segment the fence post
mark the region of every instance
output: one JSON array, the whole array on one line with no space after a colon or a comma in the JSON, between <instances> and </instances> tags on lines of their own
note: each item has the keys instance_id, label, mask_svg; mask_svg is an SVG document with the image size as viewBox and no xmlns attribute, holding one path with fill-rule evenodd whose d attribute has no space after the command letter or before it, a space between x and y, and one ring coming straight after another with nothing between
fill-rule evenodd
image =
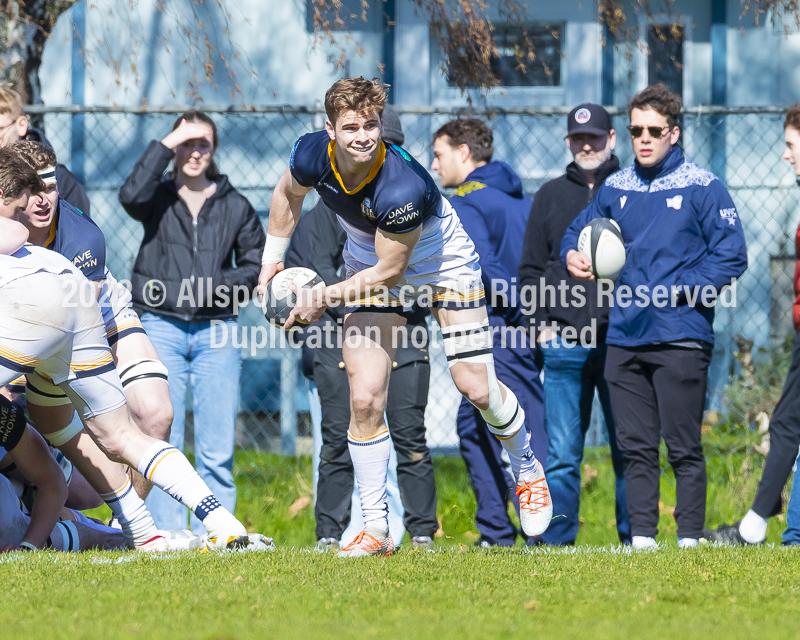
<instances>
[{"instance_id":1,"label":"fence post","mask_svg":"<svg viewBox=\"0 0 800 640\"><path fill-rule=\"evenodd\" d=\"M297 376L297 360L294 349L285 346L281 351L281 365L280 388L281 448L284 455L296 456L297 419L296 400Z\"/></svg>"},{"instance_id":2,"label":"fence post","mask_svg":"<svg viewBox=\"0 0 800 640\"><path fill-rule=\"evenodd\" d=\"M73 105L83 105L85 100L84 92L85 82L85 65L86 3L79 2L72 7L73 35L71 57L71 89ZM81 113L74 113L71 118L70 169L80 183L85 184L85 115Z\"/></svg>"}]
</instances>

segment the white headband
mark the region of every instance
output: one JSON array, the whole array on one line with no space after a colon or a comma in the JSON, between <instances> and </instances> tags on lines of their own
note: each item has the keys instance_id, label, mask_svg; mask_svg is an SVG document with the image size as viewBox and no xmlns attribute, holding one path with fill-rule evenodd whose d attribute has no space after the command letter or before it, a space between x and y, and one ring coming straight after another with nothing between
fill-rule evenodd
<instances>
[{"instance_id":1,"label":"white headband","mask_svg":"<svg viewBox=\"0 0 800 640\"><path fill-rule=\"evenodd\" d=\"M55 166L43 169L36 171L42 181L46 185L54 185L57 183L56 178L56 170Z\"/></svg>"}]
</instances>

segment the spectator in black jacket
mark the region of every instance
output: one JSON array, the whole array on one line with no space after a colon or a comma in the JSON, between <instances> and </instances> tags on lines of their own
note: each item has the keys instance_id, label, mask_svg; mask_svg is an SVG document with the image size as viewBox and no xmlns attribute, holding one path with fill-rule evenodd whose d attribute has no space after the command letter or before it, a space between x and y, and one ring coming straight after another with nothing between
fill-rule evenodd
<instances>
[{"instance_id":1,"label":"spectator in black jacket","mask_svg":"<svg viewBox=\"0 0 800 640\"><path fill-rule=\"evenodd\" d=\"M7 84L2 84L0 88L0 146L6 146L12 144L21 139L25 139L40 143L49 148L53 148L42 130L32 127L23 111L23 106L21 96ZM56 177L59 188L59 197L75 207L88 216L90 212L89 198L84 187L78 180L64 165L59 163L56 167Z\"/></svg>"},{"instance_id":2,"label":"spectator in black jacket","mask_svg":"<svg viewBox=\"0 0 800 640\"><path fill-rule=\"evenodd\" d=\"M387 420L396 454L396 472L390 467L388 484L390 529L393 539L400 540L403 526L410 533L413 548L433 548L432 538L438 527L436 512L437 499L431 455L426 443L424 417L428 394L430 373L428 350L427 310L415 305L413 312L407 318L407 342L401 342L395 354L388 393ZM307 340L303 347L304 374L315 382L321 407L320 438L315 512L318 547L322 549L335 548L350 541L346 529L355 535L364 528L351 523L351 499L354 485L354 471L348 448L347 433L350 420L349 383L342 356L341 337L344 308L329 306L318 322L333 325L329 334L335 343L312 348ZM343 280L344 262L342 254L347 235L333 212L321 201L301 217L292 237L285 258L285 268L301 266L313 269L327 284ZM404 138L396 112L387 106L382 115L382 137L385 142L401 145ZM354 509L352 514L361 514L360 509Z\"/></svg>"},{"instance_id":3,"label":"spectator in black jacket","mask_svg":"<svg viewBox=\"0 0 800 640\"><path fill-rule=\"evenodd\" d=\"M608 390L603 374L605 362L605 336L608 324L608 308L599 308L595 282L584 285L585 305L572 295L572 286L580 283L563 268L559 254L563 236L569 226L593 198L604 180L620 168L619 160L612 154L616 139L609 115L600 105L584 104L572 110L568 117L567 145L574 158L564 175L543 185L534 198L526 230L521 263L518 272L521 291L535 291L530 319L531 334L536 337L544 363L545 422L549 440L546 472L553 502L554 518L542 538L546 545L573 545L579 529L579 500L584 442L590 423L592 404L596 389L603 408L616 478L616 511L618 535L622 543L631 541L627 509L622 455L617 446ZM561 333L566 326L574 328L580 341L567 344ZM566 297L562 300L561 289L569 287Z\"/></svg>"},{"instance_id":4,"label":"spectator in black jacket","mask_svg":"<svg viewBox=\"0 0 800 640\"><path fill-rule=\"evenodd\" d=\"M233 512L236 489L232 477L235 421L238 408L241 353L233 344L238 305L245 300L256 286L265 236L259 217L250 203L218 171L212 159L219 143L215 123L204 113L190 110L177 120L171 133L161 141L151 142L121 189L118 198L129 215L144 225L144 237L133 269L132 294L134 307L142 314L142 324L169 372L170 392L174 413L170 443L178 449L183 449L186 384L191 373L193 390L196 465L198 472L224 506ZM154 489L146 501L159 529L186 529L187 509L162 492ZM203 533L202 524L192 516L192 531ZM174 171L164 174L174 158Z\"/></svg>"}]
</instances>

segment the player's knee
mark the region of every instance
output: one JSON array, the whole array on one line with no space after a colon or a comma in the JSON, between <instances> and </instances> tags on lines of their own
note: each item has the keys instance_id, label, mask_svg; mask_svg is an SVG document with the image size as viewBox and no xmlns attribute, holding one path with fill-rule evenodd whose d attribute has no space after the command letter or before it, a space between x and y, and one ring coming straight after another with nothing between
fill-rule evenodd
<instances>
[{"instance_id":1,"label":"player's knee","mask_svg":"<svg viewBox=\"0 0 800 640\"><path fill-rule=\"evenodd\" d=\"M361 417L367 417L376 413L382 415L384 411L384 407L385 403L382 394L375 393L369 389L360 388L362 389L353 389L351 397L351 409L357 419Z\"/></svg>"},{"instance_id":2,"label":"player's knee","mask_svg":"<svg viewBox=\"0 0 800 640\"><path fill-rule=\"evenodd\" d=\"M385 409L386 399L385 388L377 383L373 380L366 380L360 379L351 383L351 410L358 416L379 412L382 416Z\"/></svg>"},{"instance_id":3,"label":"player's knee","mask_svg":"<svg viewBox=\"0 0 800 640\"><path fill-rule=\"evenodd\" d=\"M96 416L87 420L88 427L101 450L112 460L118 462L125 462L125 452L128 446L138 437L142 437L142 433L133 421L127 412L114 411L109 413Z\"/></svg>"},{"instance_id":4,"label":"player's knee","mask_svg":"<svg viewBox=\"0 0 800 640\"><path fill-rule=\"evenodd\" d=\"M154 438L162 440L168 440L174 415L171 403L152 403L142 411L137 413L131 412L132 417L136 423L144 433Z\"/></svg>"},{"instance_id":5,"label":"player's knee","mask_svg":"<svg viewBox=\"0 0 800 640\"><path fill-rule=\"evenodd\" d=\"M456 385L460 393L474 406L481 410L486 410L489 406L490 397L489 396L489 387L486 381L474 376L462 378L461 380L456 381Z\"/></svg>"}]
</instances>

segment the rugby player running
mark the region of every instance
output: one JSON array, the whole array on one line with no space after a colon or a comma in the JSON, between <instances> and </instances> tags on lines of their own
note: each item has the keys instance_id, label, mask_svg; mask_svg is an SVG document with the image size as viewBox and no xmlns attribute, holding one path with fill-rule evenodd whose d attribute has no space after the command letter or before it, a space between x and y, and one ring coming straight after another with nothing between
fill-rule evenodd
<instances>
[{"instance_id":1,"label":"rugby player running","mask_svg":"<svg viewBox=\"0 0 800 640\"><path fill-rule=\"evenodd\" d=\"M384 414L397 328L405 324L403 313L416 295L423 294L440 326L450 371L457 389L480 410L490 430L508 451L520 499L522 528L529 537L543 534L552 518L552 505L543 470L531 451L524 413L513 393L496 378L492 354L492 344L477 254L454 209L441 194L427 171L401 148L381 141L381 115L387 100L386 85L360 78L338 80L325 94L326 130L305 135L295 144L288 167L273 192L258 291L262 298L269 282L283 267L283 256L291 234L300 216L304 197L315 188L326 205L336 213L348 236L344 254L347 279L315 291L303 290L284 329L296 321L313 322L330 306L344 304L346 313L343 353L350 384L351 412L348 443L361 498L365 530L338 554L343 557L392 554L394 545L388 532L386 482L390 445Z\"/></svg>"}]
</instances>

